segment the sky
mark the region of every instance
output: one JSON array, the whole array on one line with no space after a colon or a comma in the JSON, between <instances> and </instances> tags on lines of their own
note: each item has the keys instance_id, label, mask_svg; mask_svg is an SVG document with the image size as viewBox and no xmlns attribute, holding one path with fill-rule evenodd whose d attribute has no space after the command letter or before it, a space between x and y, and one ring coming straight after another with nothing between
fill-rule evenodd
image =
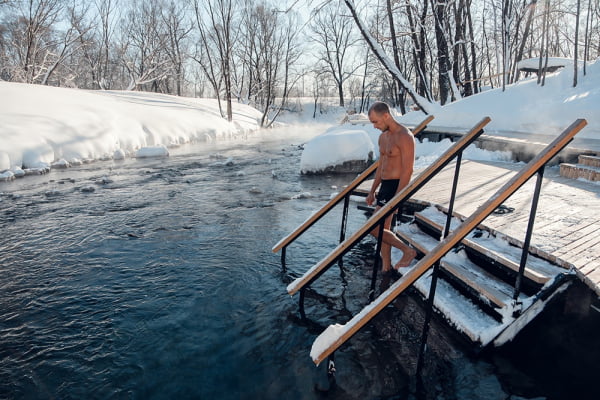
<instances>
[{"instance_id":1,"label":"sky","mask_svg":"<svg viewBox=\"0 0 600 400\"><path fill-rule=\"evenodd\" d=\"M66 166L92 160L142 156L167 156L169 148L187 143L229 139L242 139L259 129L260 112L246 105L234 104L234 119L230 123L220 117L216 100L187 98L153 93L118 91L92 91L16 83L0 82L0 179L7 180L23 175L23 169L49 169L55 166ZM435 119L429 127L433 129L467 130L485 116L490 116L492 121L486 128L486 134L508 136L517 134L526 135L533 141L545 141L561 132L577 118L587 118L588 124L577 137L600 140L600 61L588 65L586 77L580 74L578 87L572 88L572 69L566 69L548 76L544 87L537 85L535 78L520 81L503 91L495 89L443 106L434 106ZM343 110L333 108L329 114L319 116L318 123L329 122L330 130L325 128L305 144L300 167L305 171L314 171L346 161L366 159L371 151L377 157L377 131L369 125L338 124L344 116ZM284 115L281 120L293 125L313 123L311 99L305 99L304 114ZM447 145L426 143L417 145L417 163L444 151ZM415 111L402 116L397 112L396 119L407 125L415 125L426 117L421 111ZM473 149L464 156L471 159L507 158L506 154L498 153L492 154Z\"/></svg>"}]
</instances>

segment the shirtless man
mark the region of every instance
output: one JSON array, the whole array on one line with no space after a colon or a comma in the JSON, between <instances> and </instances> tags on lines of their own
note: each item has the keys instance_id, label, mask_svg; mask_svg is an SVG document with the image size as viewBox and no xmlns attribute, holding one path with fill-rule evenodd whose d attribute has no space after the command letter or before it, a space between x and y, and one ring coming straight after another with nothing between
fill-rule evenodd
<instances>
[{"instance_id":1,"label":"shirtless man","mask_svg":"<svg viewBox=\"0 0 600 400\"><path fill-rule=\"evenodd\" d=\"M370 107L368 115L370 121L374 127L382 132L379 138L380 164L376 171L375 178L370 191L366 199L367 205L372 205L376 201L376 211L386 204L397 193L407 186L410 181L413 171L415 152L415 146L414 137L408 129L396 122L390 113L389 105L382 102L376 102ZM416 256L416 252L399 239L390 229L393 216L391 214L385 221L381 251L383 272L391 271L391 245L403 251L403 256L394 267L396 269L408 266ZM379 231L378 226L370 233L377 238ZM380 189L376 200L375 193L380 185Z\"/></svg>"}]
</instances>

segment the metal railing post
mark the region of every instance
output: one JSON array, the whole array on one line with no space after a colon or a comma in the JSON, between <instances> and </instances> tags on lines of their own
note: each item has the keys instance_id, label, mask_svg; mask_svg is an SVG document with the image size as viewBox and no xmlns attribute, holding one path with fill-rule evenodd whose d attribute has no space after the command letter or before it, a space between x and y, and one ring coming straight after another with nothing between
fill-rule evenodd
<instances>
[{"instance_id":1,"label":"metal railing post","mask_svg":"<svg viewBox=\"0 0 600 400\"><path fill-rule=\"evenodd\" d=\"M527 261L528 255L535 219L542 182L545 168L545 164L544 163L537 172L537 177L528 223L526 234L521 255L519 271L516 279L513 297L513 301L514 305L519 305L518 299L520 294L523 277ZM515 311L517 314L521 311L517 309Z\"/></svg>"},{"instance_id":2,"label":"metal railing post","mask_svg":"<svg viewBox=\"0 0 600 400\"><path fill-rule=\"evenodd\" d=\"M385 225L385 218L383 218L378 228L379 233L378 233L376 249L372 275L371 284L371 289L369 295L369 299L372 301L374 297L377 275L377 273L379 266L380 257Z\"/></svg>"},{"instance_id":3,"label":"metal railing post","mask_svg":"<svg viewBox=\"0 0 600 400\"><path fill-rule=\"evenodd\" d=\"M305 289L306 288L302 288L300 292L299 299L299 311L302 319L305 319L306 317L304 307Z\"/></svg>"},{"instance_id":4,"label":"metal railing post","mask_svg":"<svg viewBox=\"0 0 600 400\"><path fill-rule=\"evenodd\" d=\"M339 243L343 242L345 239L345 235L346 231L348 214L349 204L349 195L347 195L344 199L344 204L343 208L341 225L340 238Z\"/></svg>"},{"instance_id":5,"label":"metal railing post","mask_svg":"<svg viewBox=\"0 0 600 400\"><path fill-rule=\"evenodd\" d=\"M442 239L448 236L451 226L451 222L456 195L459 176L463 152L462 151L457 154L456 162L455 171L451 193L447 216L446 223Z\"/></svg>"},{"instance_id":6,"label":"metal railing post","mask_svg":"<svg viewBox=\"0 0 600 400\"><path fill-rule=\"evenodd\" d=\"M434 301L440 266L439 261L434 264L432 269L430 289L427 304L426 316L425 319L422 333L418 360L417 363L417 376L420 376L423 366L429 327L433 312ZM456 161L455 172L454 174L446 223L443 234L442 240L449 235L458 182L462 157L462 150L457 154Z\"/></svg>"},{"instance_id":7,"label":"metal railing post","mask_svg":"<svg viewBox=\"0 0 600 400\"><path fill-rule=\"evenodd\" d=\"M347 226L348 213L349 205L349 194L345 196L342 214L342 218L340 230L340 238L339 243L342 243L345 239L346 230ZM343 259L341 256L338 261L338 265L340 268L342 275L343 273Z\"/></svg>"}]
</instances>

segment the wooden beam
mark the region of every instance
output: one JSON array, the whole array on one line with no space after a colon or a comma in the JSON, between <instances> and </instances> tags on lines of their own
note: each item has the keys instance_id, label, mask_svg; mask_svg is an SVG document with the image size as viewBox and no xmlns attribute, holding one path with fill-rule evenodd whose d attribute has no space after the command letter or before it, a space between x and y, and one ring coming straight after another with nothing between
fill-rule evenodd
<instances>
[{"instance_id":1,"label":"wooden beam","mask_svg":"<svg viewBox=\"0 0 600 400\"><path fill-rule=\"evenodd\" d=\"M442 241L410 270L345 325L330 326L314 341L310 356L317 365L330 355L351 337L426 272L437 261L457 244L501 204L507 199L553 157L570 142L573 138L588 122L583 119L579 119L574 122L550 144L533 159L518 173L505 184L447 237Z\"/></svg>"}]
</instances>

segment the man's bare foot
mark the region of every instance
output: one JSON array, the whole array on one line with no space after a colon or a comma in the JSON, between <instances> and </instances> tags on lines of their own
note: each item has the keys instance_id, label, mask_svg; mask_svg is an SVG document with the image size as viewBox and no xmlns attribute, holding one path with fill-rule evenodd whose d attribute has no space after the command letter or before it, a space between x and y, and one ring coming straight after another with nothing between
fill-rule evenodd
<instances>
[{"instance_id":1,"label":"man's bare foot","mask_svg":"<svg viewBox=\"0 0 600 400\"><path fill-rule=\"evenodd\" d=\"M394 269L398 270L400 268L408 267L415 258L417 254L415 250L411 248L410 248L405 252L404 252L403 256L394 267Z\"/></svg>"}]
</instances>

